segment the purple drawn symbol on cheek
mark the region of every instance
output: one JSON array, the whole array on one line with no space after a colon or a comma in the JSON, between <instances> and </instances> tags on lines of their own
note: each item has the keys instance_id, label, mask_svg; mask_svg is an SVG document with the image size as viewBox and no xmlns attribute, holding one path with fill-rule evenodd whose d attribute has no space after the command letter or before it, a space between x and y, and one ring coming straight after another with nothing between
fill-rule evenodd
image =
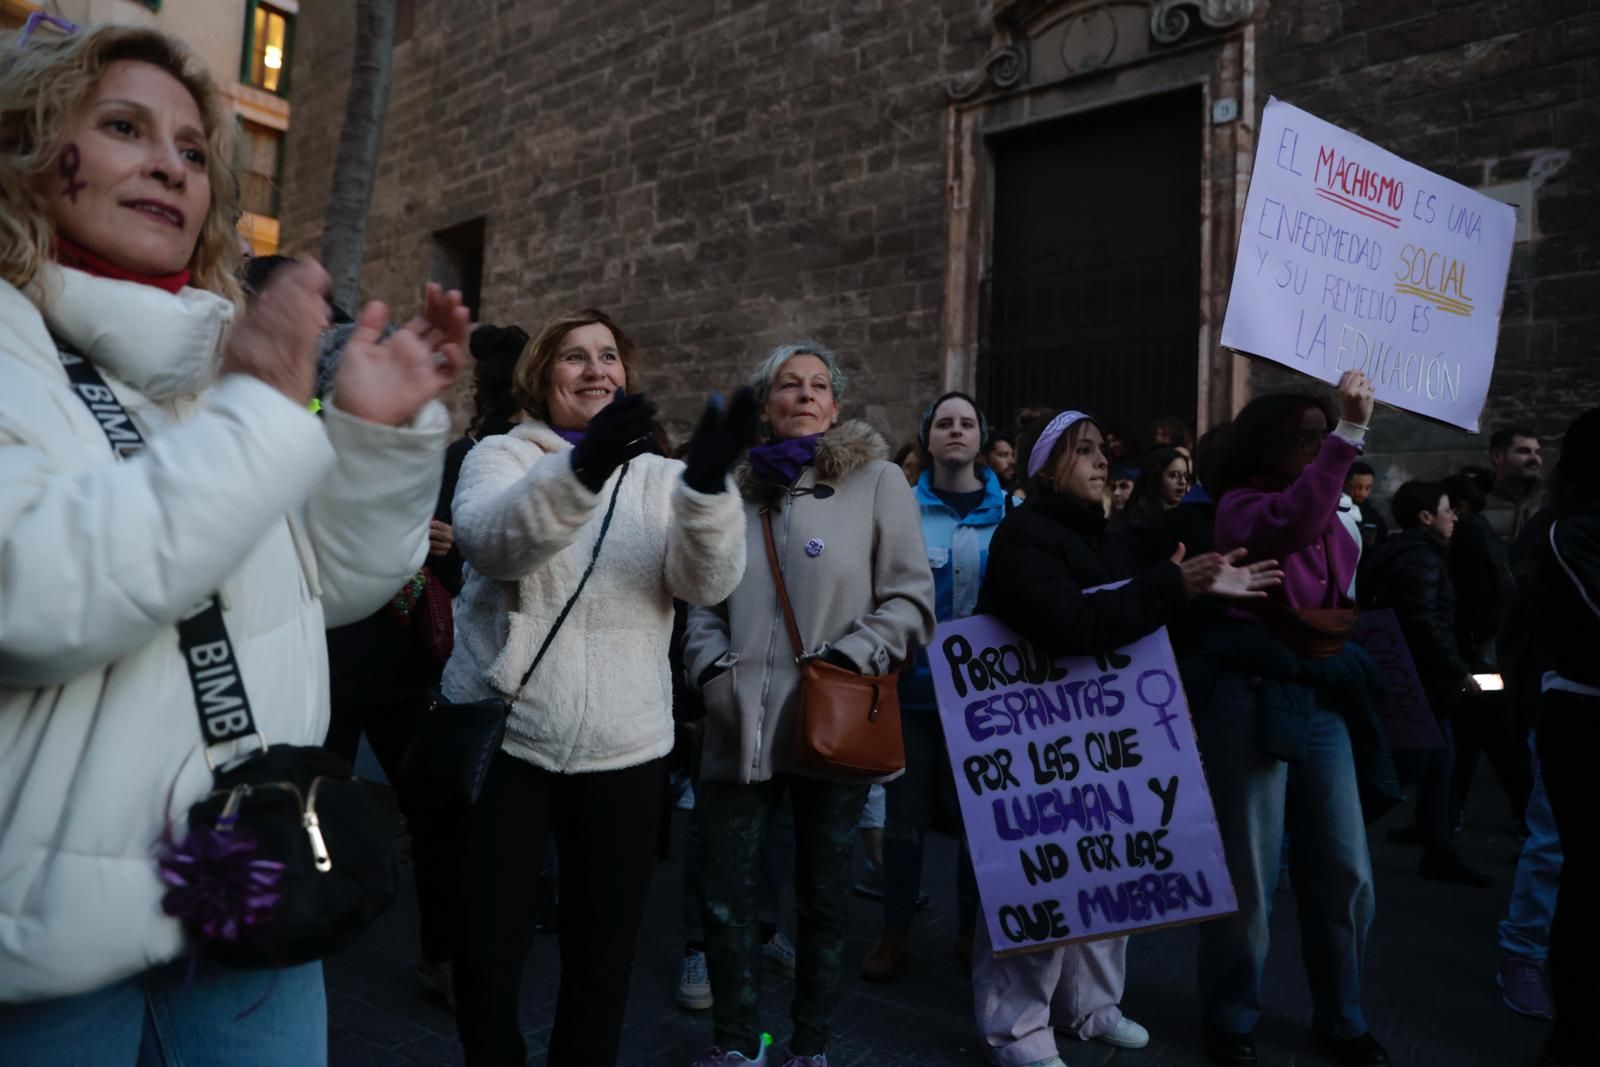
<instances>
[{"instance_id":1,"label":"purple drawn symbol on cheek","mask_svg":"<svg viewBox=\"0 0 1600 1067\"><path fill-rule=\"evenodd\" d=\"M81 154L77 145L73 143L66 146L61 155L59 166L60 172L66 183L63 194L75 204L78 199L78 193L88 185L85 181L79 181L77 177L81 168Z\"/></svg>"},{"instance_id":2,"label":"purple drawn symbol on cheek","mask_svg":"<svg viewBox=\"0 0 1600 1067\"><path fill-rule=\"evenodd\" d=\"M826 546L822 540L813 538L807 541L804 547L807 556L813 558L819 557L824 551Z\"/></svg>"}]
</instances>

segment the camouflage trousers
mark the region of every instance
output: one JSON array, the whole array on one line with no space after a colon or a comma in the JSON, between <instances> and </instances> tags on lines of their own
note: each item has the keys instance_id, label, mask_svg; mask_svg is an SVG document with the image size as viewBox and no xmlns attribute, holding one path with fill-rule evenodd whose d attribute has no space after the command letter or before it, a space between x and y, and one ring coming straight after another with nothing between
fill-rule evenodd
<instances>
[{"instance_id":1,"label":"camouflage trousers","mask_svg":"<svg viewBox=\"0 0 1600 1067\"><path fill-rule=\"evenodd\" d=\"M791 1051L802 1056L824 1053L829 1023L842 986L850 899L850 876L857 827L870 788L780 774L770 781L745 785L706 781L697 796L695 813L701 838L700 852L707 962L713 992L714 1041L722 1048L755 1057L762 1043L758 1001L761 966L757 892L763 847L770 822L786 791L790 796L795 834L796 972Z\"/></svg>"}]
</instances>

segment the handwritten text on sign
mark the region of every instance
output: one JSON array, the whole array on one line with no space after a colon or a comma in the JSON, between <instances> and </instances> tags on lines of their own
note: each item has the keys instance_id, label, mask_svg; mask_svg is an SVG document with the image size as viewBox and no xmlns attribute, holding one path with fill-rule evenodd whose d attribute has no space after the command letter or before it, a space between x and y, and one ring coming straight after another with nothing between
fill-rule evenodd
<instances>
[{"instance_id":1,"label":"handwritten text on sign","mask_svg":"<svg viewBox=\"0 0 1600 1067\"><path fill-rule=\"evenodd\" d=\"M1237 909L1173 654L1164 629L1106 657L1049 657L991 616L976 616L940 625L930 650L935 686L986 920L997 952L1026 949L1214 917Z\"/></svg>"},{"instance_id":2,"label":"handwritten text on sign","mask_svg":"<svg viewBox=\"0 0 1600 1067\"><path fill-rule=\"evenodd\" d=\"M1351 368L1367 373L1380 401L1475 431L1490 381L1515 228L1515 209L1421 168L1284 102L1271 99L1263 117L1222 338L1225 346L1269 359L1333 384Z\"/></svg>"}]
</instances>

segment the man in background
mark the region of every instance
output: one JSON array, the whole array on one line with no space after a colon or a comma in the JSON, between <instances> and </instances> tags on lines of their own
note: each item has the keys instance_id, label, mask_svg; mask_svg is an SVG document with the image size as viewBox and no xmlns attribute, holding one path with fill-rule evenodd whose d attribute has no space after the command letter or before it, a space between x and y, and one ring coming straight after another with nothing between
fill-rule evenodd
<instances>
[{"instance_id":1,"label":"man in background","mask_svg":"<svg viewBox=\"0 0 1600 1067\"><path fill-rule=\"evenodd\" d=\"M1345 490L1360 513L1359 526L1363 548L1369 550L1384 541L1388 535L1387 524L1378 509L1369 502L1375 486L1375 473L1371 465L1363 461L1356 461L1351 466L1345 482Z\"/></svg>"},{"instance_id":2,"label":"man in background","mask_svg":"<svg viewBox=\"0 0 1600 1067\"><path fill-rule=\"evenodd\" d=\"M1542 500L1541 483L1542 457L1540 439L1530 430L1518 427L1507 427L1496 431L1491 437L1489 455L1496 483L1488 498L1485 515L1496 535L1508 545L1515 540L1530 517L1537 511Z\"/></svg>"}]
</instances>

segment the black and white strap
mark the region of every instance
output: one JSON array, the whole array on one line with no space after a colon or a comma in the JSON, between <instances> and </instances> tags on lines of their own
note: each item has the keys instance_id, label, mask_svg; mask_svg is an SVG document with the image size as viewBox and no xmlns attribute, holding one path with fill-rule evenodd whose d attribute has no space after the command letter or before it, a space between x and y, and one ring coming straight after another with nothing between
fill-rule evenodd
<instances>
[{"instance_id":1,"label":"black and white strap","mask_svg":"<svg viewBox=\"0 0 1600 1067\"><path fill-rule=\"evenodd\" d=\"M233 645L226 628L219 598L215 593L180 619L177 625L179 645L191 683L208 763L216 770L212 747L255 737L263 751L267 746L255 723ZM73 389L98 422L118 460L127 459L143 451L147 442L109 385L85 355L63 339L55 337L58 354Z\"/></svg>"}]
</instances>

